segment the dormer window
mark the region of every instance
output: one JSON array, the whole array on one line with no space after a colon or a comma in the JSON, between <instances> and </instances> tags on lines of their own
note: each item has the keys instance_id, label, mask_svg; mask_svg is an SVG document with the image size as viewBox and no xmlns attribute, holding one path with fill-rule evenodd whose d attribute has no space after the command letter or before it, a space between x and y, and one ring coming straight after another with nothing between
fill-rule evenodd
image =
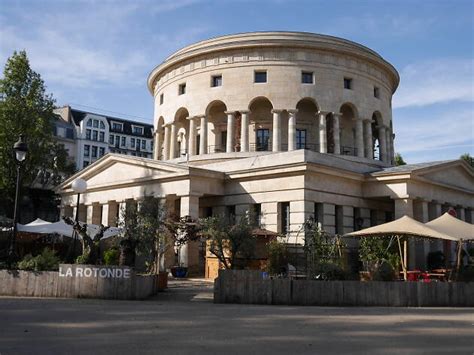
<instances>
[{"instance_id":1,"label":"dormer window","mask_svg":"<svg viewBox=\"0 0 474 355\"><path fill-rule=\"evenodd\" d=\"M122 132L123 130L123 124L121 123L116 122L112 122L112 129L115 131Z\"/></svg>"},{"instance_id":2,"label":"dormer window","mask_svg":"<svg viewBox=\"0 0 474 355\"><path fill-rule=\"evenodd\" d=\"M132 126L132 128L133 134L142 135L143 135L143 127L139 126Z\"/></svg>"}]
</instances>

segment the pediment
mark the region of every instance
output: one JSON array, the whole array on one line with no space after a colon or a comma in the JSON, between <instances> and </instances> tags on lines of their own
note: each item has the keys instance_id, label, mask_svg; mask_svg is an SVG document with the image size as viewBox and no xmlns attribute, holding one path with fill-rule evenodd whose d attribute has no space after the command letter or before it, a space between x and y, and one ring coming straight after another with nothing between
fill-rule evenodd
<instances>
[{"instance_id":1,"label":"pediment","mask_svg":"<svg viewBox=\"0 0 474 355\"><path fill-rule=\"evenodd\" d=\"M438 183L461 188L467 190L474 191L474 177L472 171L470 171L462 164L453 165L444 167L440 167L436 169L424 171L416 174L424 179Z\"/></svg>"},{"instance_id":2,"label":"pediment","mask_svg":"<svg viewBox=\"0 0 474 355\"><path fill-rule=\"evenodd\" d=\"M186 167L180 166L176 164L147 159L123 156L112 155L108 155L92 164L70 178L58 187L59 191L69 189L73 180L80 178L87 181L88 189L100 186L127 183L139 182L148 179L180 175L186 175L190 170Z\"/></svg>"}]
</instances>

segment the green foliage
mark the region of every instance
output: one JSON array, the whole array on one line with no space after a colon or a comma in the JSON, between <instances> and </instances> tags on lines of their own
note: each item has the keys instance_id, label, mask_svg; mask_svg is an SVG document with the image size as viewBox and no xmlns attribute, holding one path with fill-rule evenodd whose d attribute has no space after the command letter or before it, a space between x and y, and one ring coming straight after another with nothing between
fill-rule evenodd
<instances>
[{"instance_id":1,"label":"green foliage","mask_svg":"<svg viewBox=\"0 0 474 355\"><path fill-rule=\"evenodd\" d=\"M288 264L289 262L289 255L288 250L286 244L282 242L277 240L272 240L268 245L268 262L267 271L272 275L276 275L281 274Z\"/></svg>"},{"instance_id":2,"label":"green foliage","mask_svg":"<svg viewBox=\"0 0 474 355\"><path fill-rule=\"evenodd\" d=\"M374 272L378 269L380 265L386 263L390 265L393 270L398 270L399 266L399 256L396 243L393 242L393 239L388 239L372 237L361 238L359 249L359 256L361 261L363 261L368 271Z\"/></svg>"},{"instance_id":3,"label":"green foliage","mask_svg":"<svg viewBox=\"0 0 474 355\"><path fill-rule=\"evenodd\" d=\"M396 278L396 273L392 266L388 263L383 263L379 265L378 265L376 269L374 271L372 276L372 280L377 281L394 281Z\"/></svg>"},{"instance_id":4,"label":"green foliage","mask_svg":"<svg viewBox=\"0 0 474 355\"><path fill-rule=\"evenodd\" d=\"M55 251L48 248L44 248L41 254L34 257L30 254L25 255L25 257L18 264L18 268L22 270L39 271L53 271L58 270L59 266L60 259L56 255Z\"/></svg>"},{"instance_id":5,"label":"green foliage","mask_svg":"<svg viewBox=\"0 0 474 355\"><path fill-rule=\"evenodd\" d=\"M469 153L465 153L460 156L460 159L465 160L470 166L474 168L474 159Z\"/></svg>"},{"instance_id":6,"label":"green foliage","mask_svg":"<svg viewBox=\"0 0 474 355\"><path fill-rule=\"evenodd\" d=\"M59 172L71 173L72 166L66 162L67 153L62 146L57 144L53 138L54 102L51 95L46 95L43 81L38 73L34 72L31 68L25 51L16 52L7 60L4 70L3 77L0 81L0 188L1 198L9 201L13 201L16 182L16 172L13 168L16 164L12 147L22 133L23 133L29 149L26 159L23 163L22 182L23 186L29 186L40 171L47 171L57 177L61 176Z\"/></svg>"},{"instance_id":7,"label":"green foliage","mask_svg":"<svg viewBox=\"0 0 474 355\"><path fill-rule=\"evenodd\" d=\"M119 254L120 256L119 250L116 249L116 248L112 248L104 252L104 261L105 265L118 265L119 263Z\"/></svg>"},{"instance_id":8,"label":"green foliage","mask_svg":"<svg viewBox=\"0 0 474 355\"><path fill-rule=\"evenodd\" d=\"M427 256L427 266L429 270L443 268L445 267L445 257L443 252L441 251L436 251L432 252L429 252Z\"/></svg>"},{"instance_id":9,"label":"green foliage","mask_svg":"<svg viewBox=\"0 0 474 355\"><path fill-rule=\"evenodd\" d=\"M305 222L305 241L304 250L307 261L307 273L309 278L314 278L327 280L341 277L336 279L345 279L345 272L343 268L342 248L346 247L339 236L333 236L320 229L318 225L311 221Z\"/></svg>"},{"instance_id":10,"label":"green foliage","mask_svg":"<svg viewBox=\"0 0 474 355\"><path fill-rule=\"evenodd\" d=\"M226 269L236 269L244 266L245 262L253 256L255 251L256 241L252 234L252 228L249 223L248 218L244 217L239 219L236 224L229 223L228 219L223 217L210 217L201 220L201 234L208 242L209 251L219 259Z\"/></svg>"},{"instance_id":11,"label":"green foliage","mask_svg":"<svg viewBox=\"0 0 474 355\"><path fill-rule=\"evenodd\" d=\"M396 153L394 159L396 167L397 166L405 165L407 164L403 159L402 155L400 153Z\"/></svg>"}]
</instances>

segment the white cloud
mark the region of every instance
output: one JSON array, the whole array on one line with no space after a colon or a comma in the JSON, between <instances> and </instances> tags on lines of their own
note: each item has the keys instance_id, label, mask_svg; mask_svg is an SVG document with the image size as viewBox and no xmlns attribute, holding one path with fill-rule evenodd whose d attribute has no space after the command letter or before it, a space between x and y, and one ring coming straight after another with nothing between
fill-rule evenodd
<instances>
[{"instance_id":1,"label":"white cloud","mask_svg":"<svg viewBox=\"0 0 474 355\"><path fill-rule=\"evenodd\" d=\"M430 156L429 160L438 160L446 158L446 152L451 152L451 158L457 158L463 152L474 152L474 108L459 110L454 109L450 112L445 112L437 117L419 117L415 115L404 116L397 114L395 130L396 136L395 142L396 146L396 151L408 156Z\"/></svg>"},{"instance_id":2,"label":"white cloud","mask_svg":"<svg viewBox=\"0 0 474 355\"><path fill-rule=\"evenodd\" d=\"M474 59L441 59L411 64L405 67L400 73L401 79L400 86L393 98L393 107L398 108L414 106L422 106L457 101L463 101L470 102L474 101Z\"/></svg>"}]
</instances>

